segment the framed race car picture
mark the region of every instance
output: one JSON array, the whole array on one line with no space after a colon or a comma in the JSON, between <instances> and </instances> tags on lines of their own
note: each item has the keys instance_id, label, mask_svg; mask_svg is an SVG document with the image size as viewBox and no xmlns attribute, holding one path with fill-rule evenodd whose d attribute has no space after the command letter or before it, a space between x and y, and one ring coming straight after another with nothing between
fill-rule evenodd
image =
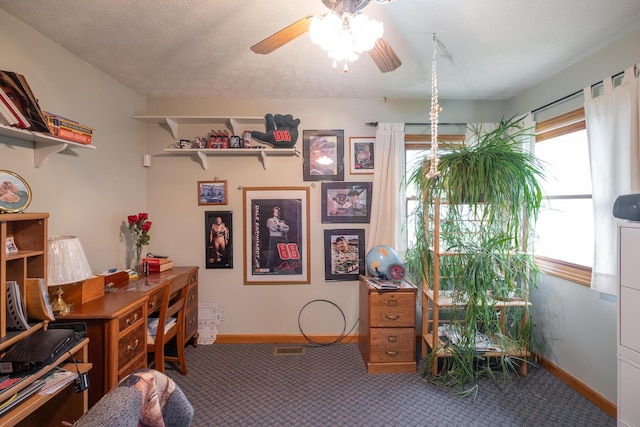
<instances>
[{"instance_id":1,"label":"framed race car picture","mask_svg":"<svg viewBox=\"0 0 640 427\"><path fill-rule=\"evenodd\" d=\"M329 182L327 183L322 183L321 189L322 199L322 208L321 223L369 223L371 211L372 182Z\"/></svg>"},{"instance_id":2,"label":"framed race car picture","mask_svg":"<svg viewBox=\"0 0 640 427\"><path fill-rule=\"evenodd\" d=\"M365 252L364 229L334 229L334 230L324 230L325 268L325 281L344 281L359 280L359 275L366 275L365 264Z\"/></svg>"}]
</instances>

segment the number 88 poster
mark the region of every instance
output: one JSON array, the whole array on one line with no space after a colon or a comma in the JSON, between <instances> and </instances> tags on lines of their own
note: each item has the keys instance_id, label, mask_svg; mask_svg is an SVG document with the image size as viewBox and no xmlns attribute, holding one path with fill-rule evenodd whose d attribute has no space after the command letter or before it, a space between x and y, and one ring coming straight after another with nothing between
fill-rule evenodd
<instances>
[{"instance_id":1,"label":"number 88 poster","mask_svg":"<svg viewBox=\"0 0 640 427\"><path fill-rule=\"evenodd\" d=\"M310 283L309 261L309 215L308 211L309 189L302 187L286 187L282 188L243 188L245 242L244 265L244 284Z\"/></svg>"}]
</instances>

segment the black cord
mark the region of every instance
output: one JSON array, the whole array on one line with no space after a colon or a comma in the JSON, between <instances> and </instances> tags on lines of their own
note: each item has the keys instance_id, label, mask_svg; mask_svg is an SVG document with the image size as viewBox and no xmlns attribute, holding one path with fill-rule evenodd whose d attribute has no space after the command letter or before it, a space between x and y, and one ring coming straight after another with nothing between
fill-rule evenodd
<instances>
[{"instance_id":1,"label":"black cord","mask_svg":"<svg viewBox=\"0 0 640 427\"><path fill-rule=\"evenodd\" d=\"M86 374L81 374L77 361L69 349L68 353L76 368L77 374L75 381L75 392L80 393L87 389L89 385L88 378Z\"/></svg>"},{"instance_id":2,"label":"black cord","mask_svg":"<svg viewBox=\"0 0 640 427\"><path fill-rule=\"evenodd\" d=\"M298 317L298 323L299 329L301 333L309 343L315 346L327 346L335 344L340 342L343 340L353 332L359 321L357 320L351 329L346 333L346 317L342 309L335 303L329 300L323 299L315 299L307 303L300 309ZM340 313L343 319L343 328L342 332L339 337L335 340L331 342L327 343L320 343L313 340L306 335L303 330L301 324L301 315L305 308L311 304L317 302L325 302L330 304L334 306Z\"/></svg>"},{"instance_id":3,"label":"black cord","mask_svg":"<svg viewBox=\"0 0 640 427\"><path fill-rule=\"evenodd\" d=\"M75 366L77 371L77 375L80 376L80 372L78 364L76 360L70 350L67 351L67 352L69 355Z\"/></svg>"}]
</instances>

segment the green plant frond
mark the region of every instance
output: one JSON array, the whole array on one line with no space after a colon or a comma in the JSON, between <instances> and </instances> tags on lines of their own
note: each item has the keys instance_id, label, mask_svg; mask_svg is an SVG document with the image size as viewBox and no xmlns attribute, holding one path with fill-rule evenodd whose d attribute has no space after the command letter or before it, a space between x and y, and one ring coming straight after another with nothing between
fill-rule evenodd
<instances>
[{"instance_id":1,"label":"green plant frond","mask_svg":"<svg viewBox=\"0 0 640 427\"><path fill-rule=\"evenodd\" d=\"M439 166L440 176L434 179L425 177L431 162L427 156L408 173L407 182L415 186L421 195L422 205L412 213L416 228L416 245L406 253L411 277L421 277L424 284L433 284L435 255L430 249L437 243L446 254L439 254L440 291L448 291L454 301L461 308L446 316L440 307L440 321L455 323L461 335L455 346L447 347L448 357L440 357L441 371L430 381L456 388L461 395L477 395L477 379L483 376L507 383L520 364L527 360L513 356L485 357L476 348L476 338L481 335L490 337L493 345L499 348L531 351L534 347L533 322L523 323L522 319L529 316L527 305L517 305L498 308L496 303L516 296L527 302L530 290L534 288L537 270L533 256L527 251L543 198L540 180L544 178L544 169L533 154L523 149L521 144L524 139L532 136L532 132L523 125L522 117L513 116L500 121L496 128L486 131L479 126L470 126L474 143L457 147L441 155ZM433 221L437 212L440 216L439 230L440 242L434 242ZM438 362L437 350L429 354L429 367Z\"/></svg>"}]
</instances>

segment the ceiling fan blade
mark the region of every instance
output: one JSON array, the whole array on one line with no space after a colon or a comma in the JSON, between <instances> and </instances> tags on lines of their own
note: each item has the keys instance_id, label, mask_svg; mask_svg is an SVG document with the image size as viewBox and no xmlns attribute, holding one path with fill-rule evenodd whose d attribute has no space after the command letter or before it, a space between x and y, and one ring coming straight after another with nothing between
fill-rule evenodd
<instances>
[{"instance_id":1,"label":"ceiling fan blade","mask_svg":"<svg viewBox=\"0 0 640 427\"><path fill-rule=\"evenodd\" d=\"M254 52L258 54L268 54L287 43L293 40L308 31L313 15L308 15L303 18L286 27L249 48Z\"/></svg>"},{"instance_id":2,"label":"ceiling fan blade","mask_svg":"<svg viewBox=\"0 0 640 427\"><path fill-rule=\"evenodd\" d=\"M373 48L369 51L369 55L383 73L390 72L398 68L402 63L392 48L383 38L379 38L376 42Z\"/></svg>"}]
</instances>

